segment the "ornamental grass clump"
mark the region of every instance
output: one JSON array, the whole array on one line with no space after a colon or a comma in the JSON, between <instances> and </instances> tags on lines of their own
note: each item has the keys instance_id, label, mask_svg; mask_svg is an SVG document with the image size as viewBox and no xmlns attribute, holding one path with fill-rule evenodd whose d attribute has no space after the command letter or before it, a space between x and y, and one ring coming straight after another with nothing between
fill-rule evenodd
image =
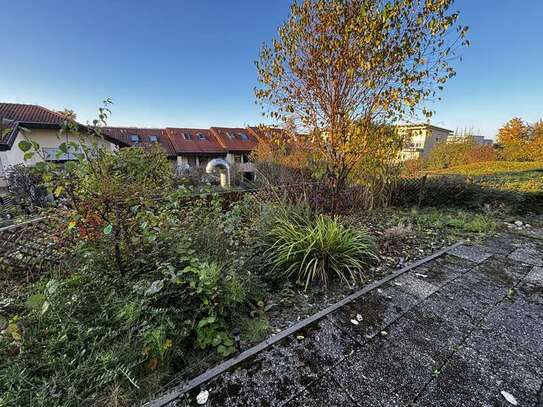
<instances>
[{"instance_id":1,"label":"ornamental grass clump","mask_svg":"<svg viewBox=\"0 0 543 407\"><path fill-rule=\"evenodd\" d=\"M371 261L376 259L376 247L373 238L364 230L351 229L341 224L338 218L333 218L323 215L319 215L313 219L297 214L291 216L285 214L276 218L274 223L267 233L267 247L266 254L271 274L278 278L295 278L299 284L303 284L306 290L313 283L319 283L326 287L331 276L336 276L347 284L354 284L362 278L365 270Z\"/></svg>"}]
</instances>

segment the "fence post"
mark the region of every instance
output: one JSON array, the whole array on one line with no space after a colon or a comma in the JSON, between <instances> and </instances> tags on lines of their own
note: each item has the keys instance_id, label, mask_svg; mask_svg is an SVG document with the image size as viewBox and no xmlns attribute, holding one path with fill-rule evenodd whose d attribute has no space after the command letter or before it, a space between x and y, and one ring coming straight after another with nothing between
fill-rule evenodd
<instances>
[{"instance_id":1,"label":"fence post","mask_svg":"<svg viewBox=\"0 0 543 407\"><path fill-rule=\"evenodd\" d=\"M427 178L427 174L425 174L422 179L421 181L421 185L419 193L418 202L417 206L419 207L422 205L422 201L424 196L425 190L425 186Z\"/></svg>"}]
</instances>

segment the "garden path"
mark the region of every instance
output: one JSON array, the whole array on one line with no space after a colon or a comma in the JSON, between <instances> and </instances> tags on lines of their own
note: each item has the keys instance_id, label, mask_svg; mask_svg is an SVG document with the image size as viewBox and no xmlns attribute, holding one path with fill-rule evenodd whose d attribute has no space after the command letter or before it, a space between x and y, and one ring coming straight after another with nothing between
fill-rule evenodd
<instances>
[{"instance_id":1,"label":"garden path","mask_svg":"<svg viewBox=\"0 0 543 407\"><path fill-rule=\"evenodd\" d=\"M543 231L532 228L530 234L501 233L479 244L465 244L452 248L438 257L387 282L245 361L234 369L224 373L169 405L178 406L195 405L196 394L203 389L210 393L206 406L503 406L543 406Z\"/></svg>"}]
</instances>

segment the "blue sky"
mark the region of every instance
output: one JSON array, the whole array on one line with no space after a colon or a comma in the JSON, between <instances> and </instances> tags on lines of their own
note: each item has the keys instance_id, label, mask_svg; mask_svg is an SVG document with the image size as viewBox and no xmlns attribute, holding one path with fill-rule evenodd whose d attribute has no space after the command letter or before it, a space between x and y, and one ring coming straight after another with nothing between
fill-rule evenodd
<instances>
[{"instance_id":1,"label":"blue sky","mask_svg":"<svg viewBox=\"0 0 543 407\"><path fill-rule=\"evenodd\" d=\"M261 122L260 110L254 103L253 89L256 83L255 61L261 42L270 40L288 12L289 0L254 1L180 0L103 0L83 1L61 0L19 0L3 2L0 18L0 36L2 47L2 62L0 66L0 101L34 103L55 109L73 108L81 121L92 119L101 100L110 96L115 103L110 124L148 127L179 126L207 127L211 125L239 126ZM433 107L438 111L432 123L449 128L474 128L487 137L493 137L500 126L514 115L532 122L543 117L543 0L457 0L454 7L462 12L462 22L470 26L471 47L462 51L464 61L457 65L458 76L448 83L441 102Z\"/></svg>"}]
</instances>

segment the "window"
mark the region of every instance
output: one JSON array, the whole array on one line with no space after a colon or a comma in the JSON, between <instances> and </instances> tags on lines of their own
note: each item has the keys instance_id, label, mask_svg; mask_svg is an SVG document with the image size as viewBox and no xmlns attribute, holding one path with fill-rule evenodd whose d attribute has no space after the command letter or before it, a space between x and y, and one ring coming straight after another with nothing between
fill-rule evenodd
<instances>
[{"instance_id":1,"label":"window","mask_svg":"<svg viewBox=\"0 0 543 407\"><path fill-rule=\"evenodd\" d=\"M243 154L242 155L242 162L245 163L249 163L250 161L250 155L245 153Z\"/></svg>"},{"instance_id":2,"label":"window","mask_svg":"<svg viewBox=\"0 0 543 407\"><path fill-rule=\"evenodd\" d=\"M240 155L234 155L234 162L237 163L242 163L242 156Z\"/></svg>"},{"instance_id":3,"label":"window","mask_svg":"<svg viewBox=\"0 0 543 407\"><path fill-rule=\"evenodd\" d=\"M205 167L208 163L211 160L207 157L199 157L199 166L201 167Z\"/></svg>"},{"instance_id":4,"label":"window","mask_svg":"<svg viewBox=\"0 0 543 407\"><path fill-rule=\"evenodd\" d=\"M227 137L230 139L234 139L235 137L233 133L227 132L226 133Z\"/></svg>"},{"instance_id":5,"label":"window","mask_svg":"<svg viewBox=\"0 0 543 407\"><path fill-rule=\"evenodd\" d=\"M195 167L197 166L197 162L196 158L198 157L194 156L189 156L185 158L187 158L187 162L190 167Z\"/></svg>"},{"instance_id":6,"label":"window","mask_svg":"<svg viewBox=\"0 0 543 407\"><path fill-rule=\"evenodd\" d=\"M43 148L45 155L45 161L67 161L74 160L77 158L76 154L81 154L82 152L81 148L75 152L70 151L66 153L61 152L60 148Z\"/></svg>"},{"instance_id":7,"label":"window","mask_svg":"<svg viewBox=\"0 0 543 407\"><path fill-rule=\"evenodd\" d=\"M158 141L158 137L155 135L150 135L149 138L149 142L154 143L156 143Z\"/></svg>"},{"instance_id":8,"label":"window","mask_svg":"<svg viewBox=\"0 0 543 407\"><path fill-rule=\"evenodd\" d=\"M131 142L135 143L139 143L140 141L140 137L137 135L136 135L133 134L129 136Z\"/></svg>"},{"instance_id":9,"label":"window","mask_svg":"<svg viewBox=\"0 0 543 407\"><path fill-rule=\"evenodd\" d=\"M198 140L207 140L207 138L204 134L200 133L196 136L198 136Z\"/></svg>"},{"instance_id":10,"label":"window","mask_svg":"<svg viewBox=\"0 0 543 407\"><path fill-rule=\"evenodd\" d=\"M190 133L183 133L183 138L186 140L191 140L192 138Z\"/></svg>"},{"instance_id":11,"label":"window","mask_svg":"<svg viewBox=\"0 0 543 407\"><path fill-rule=\"evenodd\" d=\"M248 135L244 133L240 133L240 136L241 140L246 141L248 141L249 140Z\"/></svg>"}]
</instances>

